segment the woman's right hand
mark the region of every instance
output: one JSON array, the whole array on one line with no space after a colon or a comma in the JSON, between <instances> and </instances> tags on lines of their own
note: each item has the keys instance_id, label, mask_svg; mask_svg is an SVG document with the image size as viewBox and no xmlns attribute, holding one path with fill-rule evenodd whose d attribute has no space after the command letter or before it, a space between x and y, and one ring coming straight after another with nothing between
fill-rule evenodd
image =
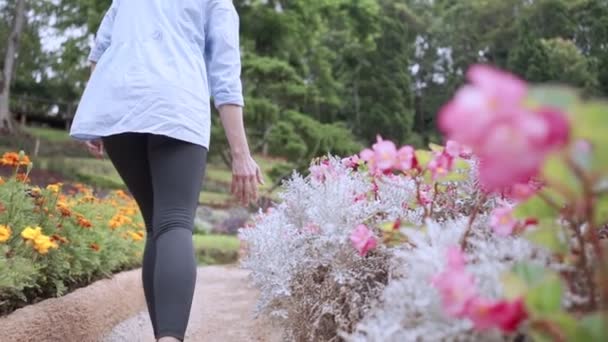
<instances>
[{"instance_id":1,"label":"woman's right hand","mask_svg":"<svg viewBox=\"0 0 608 342\"><path fill-rule=\"evenodd\" d=\"M101 139L96 139L94 140L86 141L85 144L90 153L97 158L103 158L104 152L103 143Z\"/></svg>"},{"instance_id":2,"label":"woman's right hand","mask_svg":"<svg viewBox=\"0 0 608 342\"><path fill-rule=\"evenodd\" d=\"M232 194L238 199L241 204L246 205L257 200L258 196L258 185L264 184L261 171L254 159L248 154L237 157L233 157L232 164L232 173L233 173L231 189Z\"/></svg>"}]
</instances>

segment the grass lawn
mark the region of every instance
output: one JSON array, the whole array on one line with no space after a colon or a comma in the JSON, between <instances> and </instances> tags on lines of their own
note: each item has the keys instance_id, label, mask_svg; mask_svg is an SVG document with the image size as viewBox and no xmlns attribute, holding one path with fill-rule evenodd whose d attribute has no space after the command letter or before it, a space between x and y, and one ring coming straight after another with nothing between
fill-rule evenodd
<instances>
[{"instance_id":1,"label":"grass lawn","mask_svg":"<svg viewBox=\"0 0 608 342\"><path fill-rule=\"evenodd\" d=\"M238 259L238 255L240 247L240 242L236 236L228 235L200 235L196 234L193 236L195 249L199 264L223 264L236 262Z\"/></svg>"},{"instance_id":2,"label":"grass lawn","mask_svg":"<svg viewBox=\"0 0 608 342\"><path fill-rule=\"evenodd\" d=\"M52 142L63 142L71 140L66 130L62 130L58 129L42 127L30 126L23 128L26 132L36 137L48 140Z\"/></svg>"}]
</instances>

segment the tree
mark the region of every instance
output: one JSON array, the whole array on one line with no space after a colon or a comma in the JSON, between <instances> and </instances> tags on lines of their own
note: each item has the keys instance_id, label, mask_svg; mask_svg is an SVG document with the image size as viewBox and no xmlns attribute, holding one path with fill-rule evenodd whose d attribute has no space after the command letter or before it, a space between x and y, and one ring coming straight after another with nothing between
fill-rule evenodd
<instances>
[{"instance_id":1,"label":"tree","mask_svg":"<svg viewBox=\"0 0 608 342\"><path fill-rule=\"evenodd\" d=\"M13 23L8 38L4 61L2 74L0 78L0 128L12 132L13 128L9 105L10 101L10 90L17 61L20 41L26 19L26 0L17 0L14 11Z\"/></svg>"}]
</instances>

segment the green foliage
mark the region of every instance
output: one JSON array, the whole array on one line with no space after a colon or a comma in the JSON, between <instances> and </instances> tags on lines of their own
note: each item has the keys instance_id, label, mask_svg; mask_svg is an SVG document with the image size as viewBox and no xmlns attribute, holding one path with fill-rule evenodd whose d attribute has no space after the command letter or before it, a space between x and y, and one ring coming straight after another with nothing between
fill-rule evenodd
<instances>
[{"instance_id":1,"label":"green foliage","mask_svg":"<svg viewBox=\"0 0 608 342\"><path fill-rule=\"evenodd\" d=\"M195 234L193 237L195 249L198 258L199 264L222 264L233 263L237 261L240 244L238 237L230 235L203 235Z\"/></svg>"},{"instance_id":2,"label":"green foliage","mask_svg":"<svg viewBox=\"0 0 608 342\"><path fill-rule=\"evenodd\" d=\"M103 199L93 197L90 189L77 185L78 192L73 195L64 195L59 192L60 184L44 189L34 188L12 178L0 186L0 224L10 228L8 239L0 242L0 312L4 313L41 298L60 296L70 289L84 285L123 269L137 266L143 250L143 224L135 202L121 192L116 192Z\"/></svg>"}]
</instances>

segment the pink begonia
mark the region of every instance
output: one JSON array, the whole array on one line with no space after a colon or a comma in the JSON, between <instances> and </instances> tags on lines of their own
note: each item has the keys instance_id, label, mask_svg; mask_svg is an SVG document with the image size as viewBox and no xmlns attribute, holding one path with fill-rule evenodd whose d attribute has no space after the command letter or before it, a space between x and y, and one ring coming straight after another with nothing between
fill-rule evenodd
<instances>
[{"instance_id":1,"label":"pink begonia","mask_svg":"<svg viewBox=\"0 0 608 342\"><path fill-rule=\"evenodd\" d=\"M325 179L325 170L323 166L319 165L312 165L309 169L310 172L313 178L318 181L324 181Z\"/></svg>"},{"instance_id":2,"label":"pink begonia","mask_svg":"<svg viewBox=\"0 0 608 342\"><path fill-rule=\"evenodd\" d=\"M406 171L416 167L417 165L417 160L415 154L415 149L411 146L407 145L402 147L398 150L396 158L394 168L401 171Z\"/></svg>"},{"instance_id":3,"label":"pink begonia","mask_svg":"<svg viewBox=\"0 0 608 342\"><path fill-rule=\"evenodd\" d=\"M433 198L433 196L431 192L431 187L427 184L423 184L420 186L419 193L419 204L424 205L426 205L432 202Z\"/></svg>"},{"instance_id":4,"label":"pink begonia","mask_svg":"<svg viewBox=\"0 0 608 342\"><path fill-rule=\"evenodd\" d=\"M359 165L360 159L358 155L354 155L349 157L344 158L341 160L342 164L349 168L356 170L357 169Z\"/></svg>"},{"instance_id":5,"label":"pink begonia","mask_svg":"<svg viewBox=\"0 0 608 342\"><path fill-rule=\"evenodd\" d=\"M318 181L322 182L326 180L331 177L335 177L338 175L336 171L333 167L328 160L323 160L317 165L312 165L309 170L313 178Z\"/></svg>"},{"instance_id":6,"label":"pink begonia","mask_svg":"<svg viewBox=\"0 0 608 342\"><path fill-rule=\"evenodd\" d=\"M441 152L435 152L433 157L427 166L431 172L433 179L437 179L437 178L445 176L451 171L453 163L453 157L445 151Z\"/></svg>"},{"instance_id":7,"label":"pink begonia","mask_svg":"<svg viewBox=\"0 0 608 342\"><path fill-rule=\"evenodd\" d=\"M485 189L491 191L503 189L517 183L525 182L538 174L547 154L567 143L569 136L569 124L565 115L558 110L550 108L542 108L535 111L524 108L523 102L528 90L525 82L512 75L489 66L477 65L470 68L466 76L472 83L461 88L450 102L441 109L439 116L439 127L448 137L462 144L472 147L474 154L480 159L479 176L481 184Z\"/></svg>"},{"instance_id":8,"label":"pink begonia","mask_svg":"<svg viewBox=\"0 0 608 342\"><path fill-rule=\"evenodd\" d=\"M371 250L377 247L377 241L372 231L368 229L367 225L360 224L353 230L351 234L350 239L354 247L359 253L362 256L364 256Z\"/></svg>"},{"instance_id":9,"label":"pink begonia","mask_svg":"<svg viewBox=\"0 0 608 342\"><path fill-rule=\"evenodd\" d=\"M378 135L376 143L372 145L372 149L366 149L361 152L361 158L369 163L371 171L376 171L385 172L391 169L395 162L397 155L397 149L395 145L392 141L384 140Z\"/></svg>"},{"instance_id":10,"label":"pink begonia","mask_svg":"<svg viewBox=\"0 0 608 342\"><path fill-rule=\"evenodd\" d=\"M498 207L492 210L490 218L490 225L496 234L502 236L506 236L511 235L518 224L518 220L514 217L513 212L513 208L507 205L503 205L505 206Z\"/></svg>"},{"instance_id":11,"label":"pink begonia","mask_svg":"<svg viewBox=\"0 0 608 342\"><path fill-rule=\"evenodd\" d=\"M447 314L457 318L463 318L467 313L468 308L470 304L478 295L474 280L471 274L466 272L465 265L464 256L458 247L450 247L447 252L447 264L444 271L440 273L433 278L432 283L439 292L442 302L443 307Z\"/></svg>"},{"instance_id":12,"label":"pink begonia","mask_svg":"<svg viewBox=\"0 0 608 342\"><path fill-rule=\"evenodd\" d=\"M513 300L491 300L479 296L473 276L466 269L466 264L463 253L459 247L454 246L447 249L447 263L444 270L433 278L432 283L439 292L445 312L449 315L456 318L467 318L472 321L476 330L481 331L493 328L497 328L507 333L515 331L528 316L521 298Z\"/></svg>"},{"instance_id":13,"label":"pink begonia","mask_svg":"<svg viewBox=\"0 0 608 342\"><path fill-rule=\"evenodd\" d=\"M362 193L355 195L354 200L355 203L363 201L367 198L367 194L365 193Z\"/></svg>"},{"instance_id":14,"label":"pink begonia","mask_svg":"<svg viewBox=\"0 0 608 342\"><path fill-rule=\"evenodd\" d=\"M517 183L506 189L503 193L504 196L517 201L523 201L531 197L540 189L541 185L536 182L531 181L526 183Z\"/></svg>"},{"instance_id":15,"label":"pink begonia","mask_svg":"<svg viewBox=\"0 0 608 342\"><path fill-rule=\"evenodd\" d=\"M511 300L501 300L497 301L481 298L477 298L470 303L467 317L473 322L475 330L482 331L495 327L506 333L510 333L516 331L519 326L528 316L522 298Z\"/></svg>"}]
</instances>

